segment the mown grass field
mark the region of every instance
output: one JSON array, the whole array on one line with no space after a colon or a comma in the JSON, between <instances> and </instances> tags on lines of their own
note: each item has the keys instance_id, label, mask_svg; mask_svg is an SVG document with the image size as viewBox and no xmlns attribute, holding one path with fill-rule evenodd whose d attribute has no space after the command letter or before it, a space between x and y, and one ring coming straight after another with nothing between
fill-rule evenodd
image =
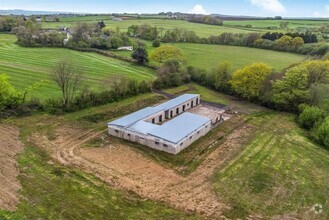
<instances>
[{"instance_id":1,"label":"mown grass field","mask_svg":"<svg viewBox=\"0 0 329 220\"><path fill-rule=\"evenodd\" d=\"M175 45L182 50L186 58L188 65L196 66L203 69L210 70L218 65L223 62L229 62L234 70L249 65L253 63L260 62L268 64L276 70L279 71L293 64L300 62L305 59L304 56L290 53L279 52L275 51L252 48L231 46L219 45L213 45L191 44L180 43Z\"/></svg>"},{"instance_id":2,"label":"mown grass field","mask_svg":"<svg viewBox=\"0 0 329 220\"><path fill-rule=\"evenodd\" d=\"M250 123L254 128L255 133L251 135L245 150L226 166L219 169L213 178L213 186L217 193L232 205L233 209L225 214L232 219L240 218L244 219L249 212L255 215L270 217L279 216L284 216L289 220L293 216L299 219L329 219L329 188L328 184L329 178L329 152L316 145L306 138L306 132L298 127L295 121L295 116L285 113L269 112L265 114L257 114L251 117ZM313 207L317 204L321 206L320 213L316 214Z\"/></svg>"},{"instance_id":3,"label":"mown grass field","mask_svg":"<svg viewBox=\"0 0 329 220\"><path fill-rule=\"evenodd\" d=\"M94 176L85 173L75 168L61 165L52 159L46 150L38 146L31 136L36 132L42 131L47 137L52 138L56 126L67 126L80 123L78 119L96 112L103 112L111 110L115 112L120 110L122 115L127 111L145 107L158 100L157 95L151 94L145 94L145 95L123 100L123 101L66 115L61 117L45 115L39 115L17 119L8 120L5 122L19 127L21 132L21 139L25 146L25 150L18 158L20 173L19 178L22 188L20 192L21 198L16 211L11 212L0 210L0 219L93 219L165 219L200 219L196 215L171 208L166 204L141 198L137 195L129 191L122 191L114 189ZM113 112L111 112L105 117L109 118L113 117ZM98 125L105 127L103 121Z\"/></svg>"},{"instance_id":4,"label":"mown grass field","mask_svg":"<svg viewBox=\"0 0 329 220\"><path fill-rule=\"evenodd\" d=\"M272 67L277 71L279 71L293 64L298 63L302 61L307 58L305 56L291 53L281 52L276 51L253 48L232 46L220 45L190 44L192 43L177 43L173 45L181 49L186 60L187 65L189 65L203 69L210 70L216 67L220 64L227 61L231 64L232 69L236 70L250 64L258 62L266 63ZM130 57L131 52L121 51L113 51L116 53L123 56ZM146 42L148 53L155 49L150 42ZM154 63L156 65L160 64Z\"/></svg>"},{"instance_id":5,"label":"mown grass field","mask_svg":"<svg viewBox=\"0 0 329 220\"><path fill-rule=\"evenodd\" d=\"M32 84L44 80L43 86L29 94L29 97L34 97L43 100L51 97L55 97L60 94L54 83L51 80L50 75L56 65L63 59L68 59L78 63L83 67L84 71L85 82L83 87L95 90L109 89L110 82L119 77L125 77L138 80L153 80L155 77L155 71L137 65L111 58L106 57L93 53L83 53L67 49L53 48L27 48L21 47L15 44L17 36L5 34L0 34L0 72L9 75L11 83L18 89L23 89Z\"/></svg>"}]
</instances>

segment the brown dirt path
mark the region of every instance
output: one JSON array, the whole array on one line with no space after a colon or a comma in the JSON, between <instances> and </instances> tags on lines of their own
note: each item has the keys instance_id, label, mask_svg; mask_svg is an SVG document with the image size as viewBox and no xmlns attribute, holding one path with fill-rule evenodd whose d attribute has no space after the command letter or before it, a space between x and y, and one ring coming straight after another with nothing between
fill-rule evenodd
<instances>
[{"instance_id":1,"label":"brown dirt path","mask_svg":"<svg viewBox=\"0 0 329 220\"><path fill-rule=\"evenodd\" d=\"M105 132L81 131L72 128L68 129L63 127L56 131L57 138L53 141L49 141L46 136L34 135L35 142L47 149L56 160L65 165L75 166L95 175L116 188L133 191L144 198L165 202L176 208L178 208L188 211L194 211L212 219L223 219L222 213L229 207L220 200L212 188L210 179L216 168L231 158L243 147L241 139L249 135L251 127L245 126L238 129L228 136L226 141L220 147L210 154L206 160L201 164L195 172L186 177L180 176L172 170L163 167L157 163L150 159L145 157L132 149L119 143L113 143L101 148L82 148L82 144L95 137L101 136Z\"/></svg>"},{"instance_id":2,"label":"brown dirt path","mask_svg":"<svg viewBox=\"0 0 329 220\"><path fill-rule=\"evenodd\" d=\"M18 135L19 137L19 130L16 128L4 125L0 125L0 209L8 210L11 211L15 210L19 200L18 190L22 187L16 177L19 175L19 169L17 168L16 155L23 151L23 144L19 140Z\"/></svg>"}]
</instances>

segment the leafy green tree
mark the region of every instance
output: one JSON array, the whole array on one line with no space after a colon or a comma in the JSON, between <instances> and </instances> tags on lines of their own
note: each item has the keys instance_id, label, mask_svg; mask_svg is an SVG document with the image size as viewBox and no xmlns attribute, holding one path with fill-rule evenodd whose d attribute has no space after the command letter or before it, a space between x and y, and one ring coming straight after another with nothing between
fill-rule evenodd
<instances>
[{"instance_id":1,"label":"leafy green tree","mask_svg":"<svg viewBox=\"0 0 329 220\"><path fill-rule=\"evenodd\" d=\"M8 76L4 74L0 74L0 110L2 110L8 108L12 108L21 103L22 101L23 94L20 92L19 92L10 84Z\"/></svg>"},{"instance_id":2,"label":"leafy green tree","mask_svg":"<svg viewBox=\"0 0 329 220\"><path fill-rule=\"evenodd\" d=\"M179 60L172 59L168 59L158 70L158 78L154 81L153 86L154 88L159 89L174 87L176 87L183 84L184 83L188 83L190 80L190 76L186 73L185 69L182 68L181 63Z\"/></svg>"},{"instance_id":3,"label":"leafy green tree","mask_svg":"<svg viewBox=\"0 0 329 220\"><path fill-rule=\"evenodd\" d=\"M123 40L121 38L117 37L113 36L115 37L112 37L109 39L110 43L112 49L116 49L122 46L123 46Z\"/></svg>"},{"instance_id":4,"label":"leafy green tree","mask_svg":"<svg viewBox=\"0 0 329 220\"><path fill-rule=\"evenodd\" d=\"M324 61L320 60L315 60L313 61L309 61L301 65L305 65L309 72L309 75L308 86L311 86L313 84L329 84L329 60Z\"/></svg>"},{"instance_id":5,"label":"leafy green tree","mask_svg":"<svg viewBox=\"0 0 329 220\"><path fill-rule=\"evenodd\" d=\"M323 110L316 106L306 106L301 113L298 118L298 121L300 125L306 129L310 130L318 123L322 121L325 117L325 113Z\"/></svg>"},{"instance_id":6,"label":"leafy green tree","mask_svg":"<svg viewBox=\"0 0 329 220\"><path fill-rule=\"evenodd\" d=\"M293 50L295 51L300 47L303 45L304 45L304 40L300 37L296 37L294 38L293 38L292 42L291 42Z\"/></svg>"},{"instance_id":7,"label":"leafy green tree","mask_svg":"<svg viewBox=\"0 0 329 220\"><path fill-rule=\"evenodd\" d=\"M278 105L288 110L296 110L298 106L302 103L307 103L309 100L309 91L307 87L308 79L308 71L306 67L301 66L297 66L288 70L281 80L278 80L273 83L273 101Z\"/></svg>"},{"instance_id":8,"label":"leafy green tree","mask_svg":"<svg viewBox=\"0 0 329 220\"><path fill-rule=\"evenodd\" d=\"M292 46L293 38L290 36L285 35L283 36L277 40L275 40L274 45L274 49L284 51L291 51L293 50Z\"/></svg>"},{"instance_id":9,"label":"leafy green tree","mask_svg":"<svg viewBox=\"0 0 329 220\"><path fill-rule=\"evenodd\" d=\"M150 55L150 60L161 63L163 63L167 60L172 59L183 61L183 54L180 49L171 45L163 45L153 50Z\"/></svg>"},{"instance_id":10,"label":"leafy green tree","mask_svg":"<svg viewBox=\"0 0 329 220\"><path fill-rule=\"evenodd\" d=\"M214 78L214 86L216 90L228 93L231 91L231 87L229 81L230 81L232 77L232 72L231 65L229 62L225 62L221 64L215 69L214 69L212 73Z\"/></svg>"},{"instance_id":11,"label":"leafy green tree","mask_svg":"<svg viewBox=\"0 0 329 220\"><path fill-rule=\"evenodd\" d=\"M312 84L310 88L310 96L311 104L314 105L318 106L325 110L329 112L329 84Z\"/></svg>"},{"instance_id":12,"label":"leafy green tree","mask_svg":"<svg viewBox=\"0 0 329 220\"><path fill-rule=\"evenodd\" d=\"M137 61L137 63L143 65L148 63L149 61L148 54L145 48L143 47L139 47L132 53L131 57Z\"/></svg>"},{"instance_id":13,"label":"leafy green tree","mask_svg":"<svg viewBox=\"0 0 329 220\"><path fill-rule=\"evenodd\" d=\"M252 100L259 98L260 92L262 88L263 83L267 76L271 74L273 70L272 69L271 67L266 64L260 63L256 63L249 66L247 66L234 72L230 81L230 83L235 91L243 97Z\"/></svg>"},{"instance_id":14,"label":"leafy green tree","mask_svg":"<svg viewBox=\"0 0 329 220\"><path fill-rule=\"evenodd\" d=\"M137 25L133 25L129 27L128 28L127 34L130 36L136 36L138 32L139 26Z\"/></svg>"}]
</instances>

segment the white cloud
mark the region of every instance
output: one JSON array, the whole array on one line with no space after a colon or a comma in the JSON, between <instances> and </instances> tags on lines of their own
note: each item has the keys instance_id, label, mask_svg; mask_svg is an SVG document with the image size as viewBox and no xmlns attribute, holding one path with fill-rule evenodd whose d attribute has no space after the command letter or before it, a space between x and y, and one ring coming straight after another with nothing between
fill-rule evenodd
<instances>
[{"instance_id":1,"label":"white cloud","mask_svg":"<svg viewBox=\"0 0 329 220\"><path fill-rule=\"evenodd\" d=\"M207 12L202 5L196 4L198 5L195 5L193 9L190 13L193 14L209 14Z\"/></svg>"},{"instance_id":2,"label":"white cloud","mask_svg":"<svg viewBox=\"0 0 329 220\"><path fill-rule=\"evenodd\" d=\"M319 12L319 11L314 12L314 17L329 17L329 5L325 5L324 10L323 12Z\"/></svg>"},{"instance_id":3,"label":"white cloud","mask_svg":"<svg viewBox=\"0 0 329 220\"><path fill-rule=\"evenodd\" d=\"M256 6L264 9L271 12L277 13L281 13L286 12L286 9L282 3L278 0L250 0L251 3Z\"/></svg>"}]
</instances>

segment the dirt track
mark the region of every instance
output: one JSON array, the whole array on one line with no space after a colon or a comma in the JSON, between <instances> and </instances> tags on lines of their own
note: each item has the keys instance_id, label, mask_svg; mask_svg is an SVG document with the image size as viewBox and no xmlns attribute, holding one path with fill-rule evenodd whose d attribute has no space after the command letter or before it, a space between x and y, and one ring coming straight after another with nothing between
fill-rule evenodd
<instances>
[{"instance_id":1,"label":"dirt track","mask_svg":"<svg viewBox=\"0 0 329 220\"><path fill-rule=\"evenodd\" d=\"M18 192L21 187L17 178L19 171L17 167L16 156L19 153L23 151L23 144L19 141L18 137L19 133L18 129L8 126L0 125L0 209L11 210L9 211L15 210L15 208L18 203L19 198L18 196Z\"/></svg>"},{"instance_id":2,"label":"dirt track","mask_svg":"<svg viewBox=\"0 0 329 220\"><path fill-rule=\"evenodd\" d=\"M195 172L186 177L182 177L171 170L163 167L126 146L114 143L110 145L100 148L81 148L82 144L95 137L102 135L103 132L96 133L92 131L85 131L83 132L72 129L62 128L56 132L57 138L53 141L49 141L46 136L35 136L34 141L52 153L53 158L65 165L75 166L95 175L116 188L127 190L131 190L140 195L141 197L166 202L174 207L190 211L195 211L203 215L217 219L222 217L222 212L228 208L213 191L209 179L217 167L232 156L236 151L242 149L241 139L249 133L249 127L245 126L232 133L221 147L215 150L198 168Z\"/></svg>"}]
</instances>

